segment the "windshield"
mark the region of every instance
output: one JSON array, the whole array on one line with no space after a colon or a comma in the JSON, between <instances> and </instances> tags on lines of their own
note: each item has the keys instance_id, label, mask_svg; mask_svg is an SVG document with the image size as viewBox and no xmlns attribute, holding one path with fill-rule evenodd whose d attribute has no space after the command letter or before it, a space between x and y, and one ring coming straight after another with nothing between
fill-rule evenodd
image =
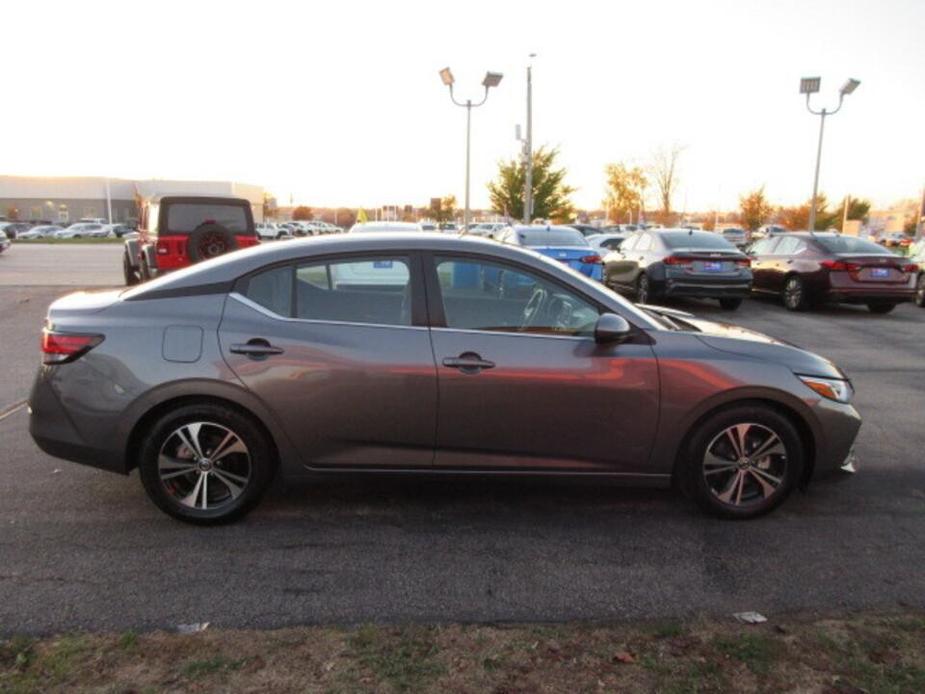
<instances>
[{"instance_id":1,"label":"windshield","mask_svg":"<svg viewBox=\"0 0 925 694\"><path fill-rule=\"evenodd\" d=\"M816 235L815 240L829 252L837 254L862 254L885 255L896 255L877 244L867 240L849 236L837 236L825 237Z\"/></svg>"},{"instance_id":2,"label":"windshield","mask_svg":"<svg viewBox=\"0 0 925 694\"><path fill-rule=\"evenodd\" d=\"M576 230L539 228L535 230L526 230L518 231L518 239L522 245L530 247L561 246L568 246L589 247L589 244L583 235Z\"/></svg>"},{"instance_id":3,"label":"windshield","mask_svg":"<svg viewBox=\"0 0 925 694\"><path fill-rule=\"evenodd\" d=\"M667 247L671 249L687 248L703 250L732 251L737 250L721 236L707 232L690 232L678 231L676 232L663 232L659 235Z\"/></svg>"},{"instance_id":4,"label":"windshield","mask_svg":"<svg viewBox=\"0 0 925 694\"><path fill-rule=\"evenodd\" d=\"M166 231L171 232L188 233L205 224L215 223L223 226L231 232L239 234L248 233L248 221L247 210L243 205L233 204L187 202L174 202L168 204L167 225Z\"/></svg>"}]
</instances>

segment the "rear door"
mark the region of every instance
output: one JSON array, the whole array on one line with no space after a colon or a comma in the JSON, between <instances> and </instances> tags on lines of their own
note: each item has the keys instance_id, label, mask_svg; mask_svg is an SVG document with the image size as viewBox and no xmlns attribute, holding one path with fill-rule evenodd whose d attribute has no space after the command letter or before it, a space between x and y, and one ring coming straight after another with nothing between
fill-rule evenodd
<instances>
[{"instance_id":1,"label":"rear door","mask_svg":"<svg viewBox=\"0 0 925 694\"><path fill-rule=\"evenodd\" d=\"M761 240L755 243L749 251L753 278L753 286L756 290L765 291L770 291L772 283L771 278L773 268L773 259L772 255L775 247L779 239L775 237Z\"/></svg>"},{"instance_id":2,"label":"rear door","mask_svg":"<svg viewBox=\"0 0 925 694\"><path fill-rule=\"evenodd\" d=\"M418 257L409 253L334 256L268 268L238 282L226 305L219 333L224 360L245 385L272 410L302 454L303 462L313 467L428 468L432 465L437 406L436 370L428 331Z\"/></svg>"},{"instance_id":3,"label":"rear door","mask_svg":"<svg viewBox=\"0 0 925 694\"><path fill-rule=\"evenodd\" d=\"M435 257L428 279L428 294L439 385L439 408L435 464L436 468L624 472L644 472L654 438L658 409L658 377L656 361L647 340L604 346L593 341L593 327L600 311L591 300L536 270L475 255L449 254ZM520 288L516 294L501 290L491 278L516 274L508 286Z\"/></svg>"}]
</instances>

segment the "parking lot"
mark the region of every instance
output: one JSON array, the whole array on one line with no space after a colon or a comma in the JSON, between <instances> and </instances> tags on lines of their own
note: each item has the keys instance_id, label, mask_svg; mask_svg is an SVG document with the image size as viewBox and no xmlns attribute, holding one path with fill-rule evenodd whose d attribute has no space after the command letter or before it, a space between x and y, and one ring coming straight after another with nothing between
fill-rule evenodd
<instances>
[{"instance_id":1,"label":"parking lot","mask_svg":"<svg viewBox=\"0 0 925 694\"><path fill-rule=\"evenodd\" d=\"M38 360L38 334L48 302L77 287L105 286L120 282L119 245L18 247L0 257L0 525L0 631L38 633L70 629L143 629L206 621L221 627L270 627L303 623L384 621L485 622L682 617L699 611L721 615L749 609L771 614L863 608L925 608L925 473L923 469L925 394L925 311L908 303L881 317L854 306L793 315L771 300L749 300L735 313L721 311L714 302L685 302L681 308L767 332L834 359L854 380L857 407L866 419L858 440L859 474L814 485L767 518L737 524L708 518L672 492L629 490L592 484L518 480L334 480L288 488L278 483L257 510L237 525L202 529L169 520L146 499L136 475L126 478L50 458L31 443L25 409L10 409L25 398Z\"/></svg>"}]
</instances>

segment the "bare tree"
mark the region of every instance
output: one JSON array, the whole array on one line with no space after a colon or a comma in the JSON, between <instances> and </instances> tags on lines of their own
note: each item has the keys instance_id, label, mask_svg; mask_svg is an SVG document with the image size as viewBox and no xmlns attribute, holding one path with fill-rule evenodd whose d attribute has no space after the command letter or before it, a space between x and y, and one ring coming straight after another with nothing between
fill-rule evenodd
<instances>
[{"instance_id":1,"label":"bare tree","mask_svg":"<svg viewBox=\"0 0 925 694\"><path fill-rule=\"evenodd\" d=\"M664 146L660 147L653 152L648 169L658 191L663 215L669 215L671 211L671 199L679 184L678 167L678 158L685 148L677 142L668 147Z\"/></svg>"}]
</instances>

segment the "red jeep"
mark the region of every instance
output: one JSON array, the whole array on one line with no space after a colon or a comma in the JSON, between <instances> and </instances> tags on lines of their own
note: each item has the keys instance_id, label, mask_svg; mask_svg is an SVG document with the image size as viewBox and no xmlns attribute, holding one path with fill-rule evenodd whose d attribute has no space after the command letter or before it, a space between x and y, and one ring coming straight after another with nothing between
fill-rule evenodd
<instances>
[{"instance_id":1,"label":"red jeep","mask_svg":"<svg viewBox=\"0 0 925 694\"><path fill-rule=\"evenodd\" d=\"M231 197L207 197L170 195L150 198L141 203L139 213L139 229L137 237L126 240L123 263L126 284L133 285L172 270L188 266L194 263L221 255L235 249L259 244L250 204L247 200Z\"/></svg>"}]
</instances>

